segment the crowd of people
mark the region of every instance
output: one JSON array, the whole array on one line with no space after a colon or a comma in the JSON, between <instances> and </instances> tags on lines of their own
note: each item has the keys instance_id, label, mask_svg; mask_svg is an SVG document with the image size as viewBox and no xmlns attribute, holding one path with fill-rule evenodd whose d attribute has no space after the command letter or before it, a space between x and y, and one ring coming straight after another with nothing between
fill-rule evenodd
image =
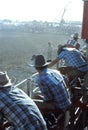
<instances>
[{"instance_id":1,"label":"crowd of people","mask_svg":"<svg viewBox=\"0 0 88 130\"><path fill-rule=\"evenodd\" d=\"M44 108L47 112L47 108L51 108L57 111L58 111L58 115L62 113L65 114L67 110L69 110L72 104L71 101L68 89L67 90L68 87L65 78L65 76L60 73L60 71L53 69L49 68L51 67L60 61L60 59L64 59L65 63L66 66L70 66L74 68L77 68L75 74L74 73L74 69L71 71L74 76L74 77L80 72L84 73L88 72L88 66L85 55L80 51L80 44L78 41L78 37L79 39L78 33L75 33L73 37L73 39L68 40L68 42L64 45L59 45L57 51L57 57L53 60L48 62L46 61L44 56L42 55L37 55L32 57L33 62L31 64L38 74L37 83L40 89L41 93L41 95L44 105L41 105L41 102L40 104L38 99L35 103L27 94L20 89L16 87L15 88L11 81L11 80L6 72L0 72L0 119L0 130L4 130L4 126L5 127L5 120L9 122L8 123L6 123L7 126L9 123L9 130L48 130L46 122L40 110L40 109L44 107ZM35 58L35 62L34 60ZM3 123L4 121L4 125Z\"/></svg>"}]
</instances>

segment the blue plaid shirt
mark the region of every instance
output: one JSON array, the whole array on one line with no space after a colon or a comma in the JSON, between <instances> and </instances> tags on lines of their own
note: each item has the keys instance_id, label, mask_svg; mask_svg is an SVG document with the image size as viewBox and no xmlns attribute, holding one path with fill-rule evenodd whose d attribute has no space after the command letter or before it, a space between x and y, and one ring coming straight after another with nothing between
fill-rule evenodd
<instances>
[{"instance_id":1,"label":"blue plaid shirt","mask_svg":"<svg viewBox=\"0 0 88 130\"><path fill-rule=\"evenodd\" d=\"M79 51L79 50L72 48L64 48L63 50L58 56L59 59L64 59L66 63L67 66L70 66L78 68L78 70L85 72L88 71L88 66L87 62L83 59L83 55L82 52Z\"/></svg>"},{"instance_id":2,"label":"blue plaid shirt","mask_svg":"<svg viewBox=\"0 0 88 130\"><path fill-rule=\"evenodd\" d=\"M0 125L2 125L4 117L9 123L10 121L13 127L9 129L12 130L47 130L45 121L44 120L39 110L36 105L32 100L33 99L29 99L31 98L26 95L28 94L26 94L21 90L15 87L6 87L2 88L4 87L0 88Z\"/></svg>"},{"instance_id":3,"label":"blue plaid shirt","mask_svg":"<svg viewBox=\"0 0 88 130\"><path fill-rule=\"evenodd\" d=\"M67 42L67 44L72 44L70 45L76 46L77 43L79 43L77 39L77 41L73 39L69 39Z\"/></svg>"},{"instance_id":4,"label":"blue plaid shirt","mask_svg":"<svg viewBox=\"0 0 88 130\"><path fill-rule=\"evenodd\" d=\"M39 87L43 95L45 100L48 101L50 100L53 101L53 102L55 106L55 108L58 108L65 112L66 110L70 105L71 104L68 92L67 91L66 85L62 76L59 71L50 69L46 68L48 69L44 69L41 73L40 75L39 73L39 78L37 82L38 82Z\"/></svg>"}]
</instances>

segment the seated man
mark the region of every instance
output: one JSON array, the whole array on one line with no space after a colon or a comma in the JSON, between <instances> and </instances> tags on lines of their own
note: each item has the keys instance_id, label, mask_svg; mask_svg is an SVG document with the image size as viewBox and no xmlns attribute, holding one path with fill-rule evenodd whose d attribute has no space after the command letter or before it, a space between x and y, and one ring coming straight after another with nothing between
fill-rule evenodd
<instances>
[{"instance_id":1,"label":"seated man","mask_svg":"<svg viewBox=\"0 0 88 130\"><path fill-rule=\"evenodd\" d=\"M4 130L3 122L4 122L6 118L6 120L8 123L4 125L7 126L8 126L8 124L12 125L8 128L11 130L47 130L46 123L43 118L41 113L36 105L30 97L20 89L16 87L13 86L10 79L9 78L6 72L0 72L0 130Z\"/></svg>"}]
</instances>

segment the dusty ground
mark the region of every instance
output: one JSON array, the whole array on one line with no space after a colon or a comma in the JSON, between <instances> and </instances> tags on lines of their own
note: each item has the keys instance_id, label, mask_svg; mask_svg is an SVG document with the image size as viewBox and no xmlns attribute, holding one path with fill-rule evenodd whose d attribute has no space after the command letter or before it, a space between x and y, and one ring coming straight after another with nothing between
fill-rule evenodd
<instances>
[{"instance_id":1,"label":"dusty ground","mask_svg":"<svg viewBox=\"0 0 88 130\"><path fill-rule=\"evenodd\" d=\"M52 53L53 57L52 57L53 59L56 55L57 46L60 44L65 44L68 39L71 36L65 35L64 35L57 33L32 33L14 32L0 32L0 70L7 71L10 77L16 77L17 81L18 82L22 80L27 77L31 74L31 68L28 67L27 63L29 63L31 59L32 55L37 54L43 54L46 58L47 56L47 49L49 40L51 43L52 41ZM79 41L83 44L81 45L85 44L81 41Z\"/></svg>"}]
</instances>

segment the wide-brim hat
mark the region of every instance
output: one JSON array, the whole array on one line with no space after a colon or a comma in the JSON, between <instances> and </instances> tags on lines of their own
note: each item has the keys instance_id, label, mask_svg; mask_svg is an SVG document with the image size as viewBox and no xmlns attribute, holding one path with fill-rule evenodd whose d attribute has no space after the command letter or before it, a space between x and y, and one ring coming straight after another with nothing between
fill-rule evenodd
<instances>
[{"instance_id":1,"label":"wide-brim hat","mask_svg":"<svg viewBox=\"0 0 88 130\"><path fill-rule=\"evenodd\" d=\"M7 72L0 72L0 87L4 87L11 86L12 85L11 80L7 74Z\"/></svg>"},{"instance_id":2,"label":"wide-brim hat","mask_svg":"<svg viewBox=\"0 0 88 130\"><path fill-rule=\"evenodd\" d=\"M44 56L42 55L36 55L34 65L30 65L36 67L44 67L48 65L49 65L50 62L46 62Z\"/></svg>"}]
</instances>

